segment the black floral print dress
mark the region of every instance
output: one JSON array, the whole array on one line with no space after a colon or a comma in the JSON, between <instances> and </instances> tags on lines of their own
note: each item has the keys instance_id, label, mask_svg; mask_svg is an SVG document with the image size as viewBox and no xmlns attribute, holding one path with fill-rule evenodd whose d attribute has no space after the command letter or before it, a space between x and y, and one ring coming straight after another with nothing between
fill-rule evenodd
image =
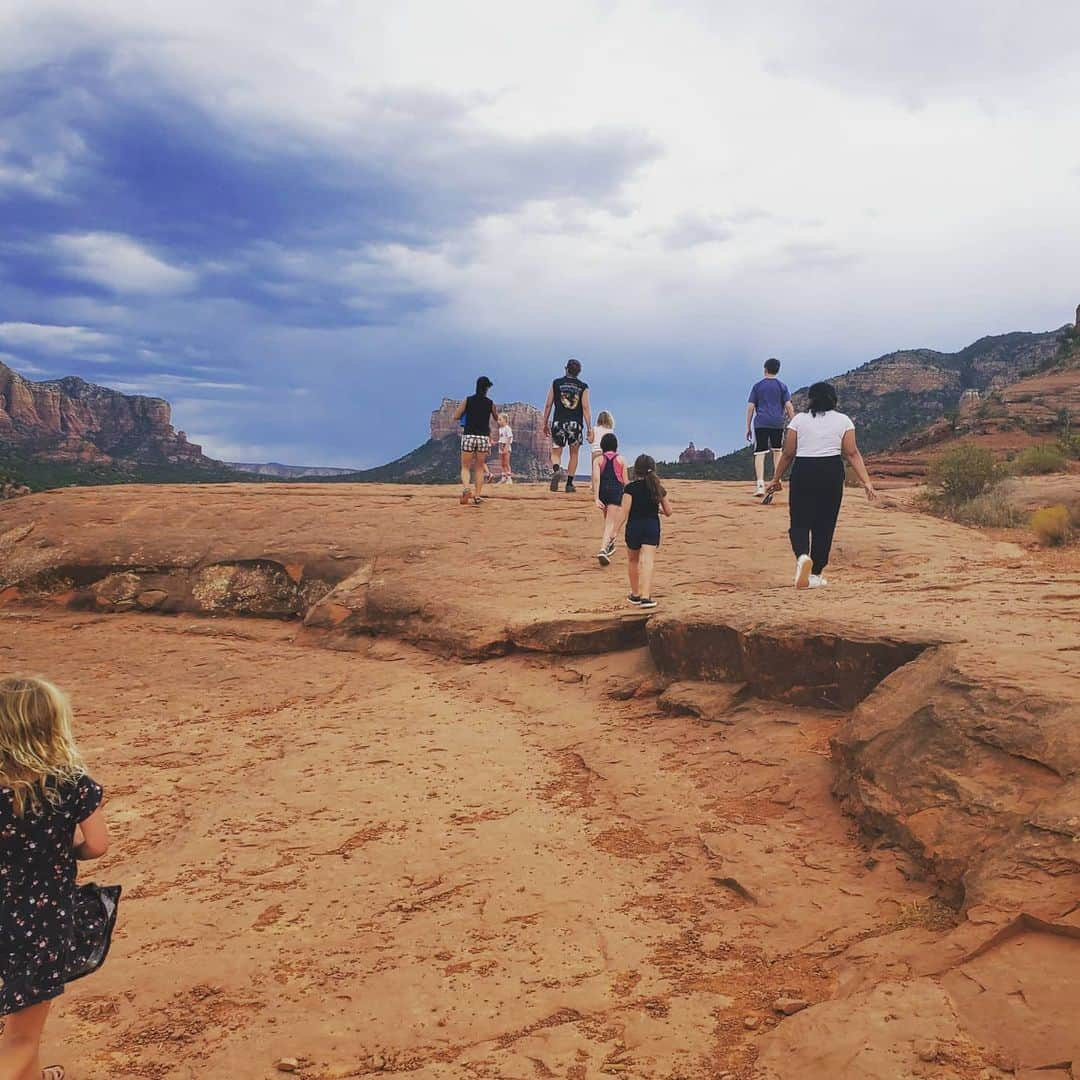
<instances>
[{"instance_id":1,"label":"black floral print dress","mask_svg":"<svg viewBox=\"0 0 1080 1080\"><path fill-rule=\"evenodd\" d=\"M62 995L65 983L89 971L80 962L89 948L99 956L98 965L104 957L116 907L103 906L96 886L76 887L76 862L73 851L75 826L88 818L102 802L103 789L87 775L61 788L60 805L45 803L39 811L29 806L21 818L15 814L13 790L0 785L0 1017Z\"/></svg>"}]
</instances>

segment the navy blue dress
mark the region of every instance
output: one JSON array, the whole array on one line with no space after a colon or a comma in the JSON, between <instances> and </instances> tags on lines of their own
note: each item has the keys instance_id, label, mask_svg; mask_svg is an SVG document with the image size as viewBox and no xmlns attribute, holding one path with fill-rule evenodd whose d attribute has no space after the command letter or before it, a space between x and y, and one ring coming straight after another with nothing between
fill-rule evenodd
<instances>
[{"instance_id":1,"label":"navy blue dress","mask_svg":"<svg viewBox=\"0 0 1080 1080\"><path fill-rule=\"evenodd\" d=\"M107 941L113 927L109 913L95 897L90 903L76 884L77 869L73 849L75 826L88 818L102 802L103 789L87 775L61 788L59 806L44 802L40 811L28 806L23 817L15 815L13 790L0 785L0 1017L62 995L65 983L75 977L74 966L89 940Z\"/></svg>"}]
</instances>

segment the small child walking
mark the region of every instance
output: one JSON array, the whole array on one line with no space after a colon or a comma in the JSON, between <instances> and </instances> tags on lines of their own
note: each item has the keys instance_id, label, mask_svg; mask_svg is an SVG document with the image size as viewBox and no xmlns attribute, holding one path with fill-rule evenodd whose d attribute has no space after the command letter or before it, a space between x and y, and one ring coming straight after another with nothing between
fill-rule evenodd
<instances>
[{"instance_id":1,"label":"small child walking","mask_svg":"<svg viewBox=\"0 0 1080 1080\"><path fill-rule=\"evenodd\" d=\"M88 776L73 740L70 705L66 696L53 685L40 678L0 678L0 1015L4 1021L0 1040L0 1078L64 1080L63 1066L42 1068L39 1057L42 1032L53 1000L64 992L65 984L97 969L104 960L112 932L120 889L76 884L76 861L96 859L108 851L109 837L101 806L103 789Z\"/></svg>"},{"instance_id":2,"label":"small child walking","mask_svg":"<svg viewBox=\"0 0 1080 1080\"><path fill-rule=\"evenodd\" d=\"M513 431L509 423L509 416L505 413L500 413L498 417L498 432L500 459L501 477L500 484L512 484L511 457L511 452L513 441Z\"/></svg>"},{"instance_id":3,"label":"small child walking","mask_svg":"<svg viewBox=\"0 0 1080 1080\"><path fill-rule=\"evenodd\" d=\"M622 502L623 515L626 521L625 540L628 551L628 566L630 589L628 602L643 608L654 608L658 605L651 595L656 553L660 545L661 532L660 515L673 516L667 493L656 474L655 460L650 456L642 453L634 462L634 479L625 486Z\"/></svg>"},{"instance_id":4,"label":"small child walking","mask_svg":"<svg viewBox=\"0 0 1080 1080\"><path fill-rule=\"evenodd\" d=\"M592 469L592 490L595 503L603 514L604 526L601 546L597 556L600 566L608 566L615 549L615 536L621 517L621 509L626 480L626 463L618 451L617 437L609 431L600 439L601 453L593 456Z\"/></svg>"},{"instance_id":5,"label":"small child walking","mask_svg":"<svg viewBox=\"0 0 1080 1080\"><path fill-rule=\"evenodd\" d=\"M597 416L591 449L592 458L594 462L603 452L602 443L605 436L614 433L615 421L612 414L608 411L602 409Z\"/></svg>"}]
</instances>

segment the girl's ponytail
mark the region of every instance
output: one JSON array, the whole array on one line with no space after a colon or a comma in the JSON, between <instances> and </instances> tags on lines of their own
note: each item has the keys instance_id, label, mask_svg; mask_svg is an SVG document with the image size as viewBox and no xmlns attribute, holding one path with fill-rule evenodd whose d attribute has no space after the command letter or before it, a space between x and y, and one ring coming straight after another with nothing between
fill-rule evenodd
<instances>
[{"instance_id":1,"label":"girl's ponytail","mask_svg":"<svg viewBox=\"0 0 1080 1080\"><path fill-rule=\"evenodd\" d=\"M666 490L660 482L655 470L655 460L647 454L640 454L633 465L636 478L643 480L652 498L658 503L667 496Z\"/></svg>"}]
</instances>

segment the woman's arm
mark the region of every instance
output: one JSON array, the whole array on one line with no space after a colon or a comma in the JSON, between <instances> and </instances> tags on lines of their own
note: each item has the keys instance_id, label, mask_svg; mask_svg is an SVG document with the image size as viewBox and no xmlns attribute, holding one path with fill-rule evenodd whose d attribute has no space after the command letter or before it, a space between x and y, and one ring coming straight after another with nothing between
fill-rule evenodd
<instances>
[{"instance_id":1,"label":"woman's arm","mask_svg":"<svg viewBox=\"0 0 1080 1080\"><path fill-rule=\"evenodd\" d=\"M98 858L106 854L109 848L109 834L102 809L100 807L78 825L83 840L74 845L73 851L76 859L81 860L89 860Z\"/></svg>"},{"instance_id":2,"label":"woman's arm","mask_svg":"<svg viewBox=\"0 0 1080 1080\"><path fill-rule=\"evenodd\" d=\"M455 412L453 418L455 421L459 421L465 413L467 405L467 401L463 400Z\"/></svg>"},{"instance_id":3,"label":"woman's arm","mask_svg":"<svg viewBox=\"0 0 1080 1080\"><path fill-rule=\"evenodd\" d=\"M784 445L781 457L776 467L773 480L766 488L766 494L774 493L782 489L781 479L796 457L798 439L797 432L788 426L785 433Z\"/></svg>"},{"instance_id":4,"label":"woman's arm","mask_svg":"<svg viewBox=\"0 0 1080 1080\"><path fill-rule=\"evenodd\" d=\"M854 430L849 430L843 434L841 448L843 454L855 472L857 477L863 486L868 500L874 501L876 497L876 491L869 476L864 460L857 446Z\"/></svg>"}]
</instances>

